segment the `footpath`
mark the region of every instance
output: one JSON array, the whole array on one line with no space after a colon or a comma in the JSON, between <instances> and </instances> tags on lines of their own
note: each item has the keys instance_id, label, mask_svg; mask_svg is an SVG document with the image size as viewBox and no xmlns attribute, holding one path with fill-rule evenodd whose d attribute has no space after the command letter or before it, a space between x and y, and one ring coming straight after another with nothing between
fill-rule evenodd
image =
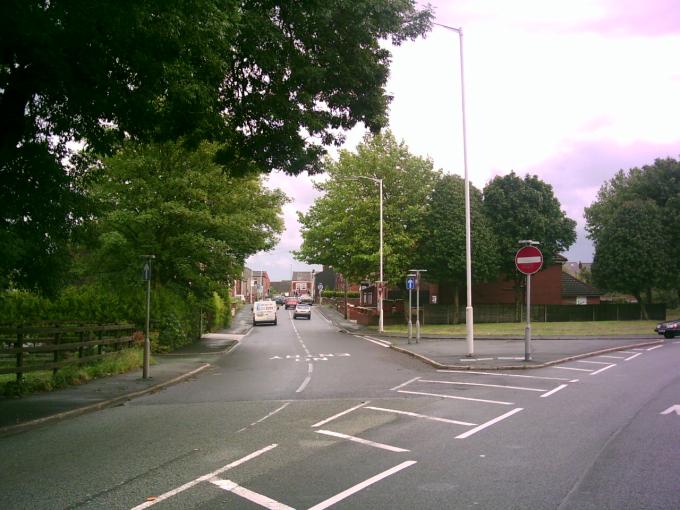
<instances>
[{"instance_id":1,"label":"footpath","mask_svg":"<svg viewBox=\"0 0 680 510\"><path fill-rule=\"evenodd\" d=\"M71 417L122 404L131 399L154 392L197 376L211 365L212 360L231 351L251 329L251 306L244 306L235 317L231 327L218 333L206 334L197 342L166 355L155 355L150 370L150 379L142 379L141 369L124 374L98 379L85 384L45 393L35 394L20 398L0 398L0 437ZM322 315L342 332L363 337L402 353L416 358L436 368L495 370L538 368L606 352L660 344L664 341L654 334L611 337L534 337L532 341L532 361L524 361L524 338L502 337L497 338L479 337L474 339L474 356L468 356L465 337L439 337L422 335L418 343L402 334L381 334L346 320L335 309L324 306L315 306L314 310Z\"/></svg>"}]
</instances>

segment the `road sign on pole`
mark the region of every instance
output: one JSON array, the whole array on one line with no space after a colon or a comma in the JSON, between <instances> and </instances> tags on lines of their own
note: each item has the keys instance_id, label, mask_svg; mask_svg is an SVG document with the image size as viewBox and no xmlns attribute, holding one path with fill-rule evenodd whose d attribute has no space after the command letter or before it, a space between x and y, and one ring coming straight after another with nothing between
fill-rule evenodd
<instances>
[{"instance_id":1,"label":"road sign on pole","mask_svg":"<svg viewBox=\"0 0 680 510\"><path fill-rule=\"evenodd\" d=\"M515 258L515 263L518 270L524 274L529 275L533 274L539 271L543 264L543 257L541 251L535 246L524 246L517 251Z\"/></svg>"},{"instance_id":2,"label":"road sign on pole","mask_svg":"<svg viewBox=\"0 0 680 510\"><path fill-rule=\"evenodd\" d=\"M408 275L406 281L406 286L407 290L411 290L415 289L415 275Z\"/></svg>"}]
</instances>

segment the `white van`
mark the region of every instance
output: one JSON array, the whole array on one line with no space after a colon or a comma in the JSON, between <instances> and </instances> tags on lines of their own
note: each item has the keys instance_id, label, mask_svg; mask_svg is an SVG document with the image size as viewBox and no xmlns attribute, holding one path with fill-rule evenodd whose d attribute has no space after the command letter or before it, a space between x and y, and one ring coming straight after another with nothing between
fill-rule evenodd
<instances>
[{"instance_id":1,"label":"white van","mask_svg":"<svg viewBox=\"0 0 680 510\"><path fill-rule=\"evenodd\" d=\"M268 300L266 301L256 301L253 305L253 326L263 323L270 323L277 324L277 305L275 301Z\"/></svg>"}]
</instances>

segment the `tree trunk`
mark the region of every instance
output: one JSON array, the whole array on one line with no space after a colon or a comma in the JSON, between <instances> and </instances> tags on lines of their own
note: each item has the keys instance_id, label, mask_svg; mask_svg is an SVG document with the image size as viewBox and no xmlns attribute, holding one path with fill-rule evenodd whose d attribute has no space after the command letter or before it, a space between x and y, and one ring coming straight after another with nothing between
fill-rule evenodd
<instances>
[{"instance_id":1,"label":"tree trunk","mask_svg":"<svg viewBox=\"0 0 680 510\"><path fill-rule=\"evenodd\" d=\"M348 315L348 289L347 282L348 281L344 280L344 289L345 315L344 319L348 320L349 316Z\"/></svg>"},{"instance_id":2,"label":"tree trunk","mask_svg":"<svg viewBox=\"0 0 680 510\"><path fill-rule=\"evenodd\" d=\"M458 324L460 319L459 308L460 304L459 293L459 288L458 284L453 286L454 291L453 312L453 324Z\"/></svg>"}]
</instances>

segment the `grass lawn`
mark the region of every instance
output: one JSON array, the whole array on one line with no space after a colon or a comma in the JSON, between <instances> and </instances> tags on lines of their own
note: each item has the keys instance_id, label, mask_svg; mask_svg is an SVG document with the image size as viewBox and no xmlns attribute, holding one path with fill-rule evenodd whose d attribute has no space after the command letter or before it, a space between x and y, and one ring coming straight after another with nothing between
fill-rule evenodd
<instances>
[{"instance_id":1,"label":"grass lawn","mask_svg":"<svg viewBox=\"0 0 680 510\"><path fill-rule=\"evenodd\" d=\"M607 335L654 334L654 328L659 321L593 321L589 322L532 322L532 336L584 336L595 335L600 336ZM525 323L481 323L473 325L475 337L492 336L524 336ZM446 325L427 325L421 326L421 334L436 334L458 336L466 336L466 324ZM408 333L407 325L386 325L384 329L388 332Z\"/></svg>"}]
</instances>

